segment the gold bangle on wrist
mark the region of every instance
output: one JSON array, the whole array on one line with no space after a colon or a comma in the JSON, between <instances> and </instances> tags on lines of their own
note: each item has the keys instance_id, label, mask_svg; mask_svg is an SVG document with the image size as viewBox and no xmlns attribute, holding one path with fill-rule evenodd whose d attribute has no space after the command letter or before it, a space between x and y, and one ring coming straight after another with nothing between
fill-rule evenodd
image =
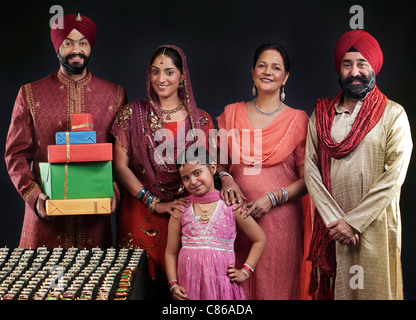
<instances>
[{"instance_id":1,"label":"gold bangle on wrist","mask_svg":"<svg viewBox=\"0 0 416 320\"><path fill-rule=\"evenodd\" d=\"M251 276L250 275L247 270L243 269L241 269L241 270L247 279Z\"/></svg>"},{"instance_id":2,"label":"gold bangle on wrist","mask_svg":"<svg viewBox=\"0 0 416 320\"><path fill-rule=\"evenodd\" d=\"M160 202L162 200L159 197L155 196L154 195L148 207L151 212L153 213L155 212L155 208L156 204Z\"/></svg>"}]
</instances>

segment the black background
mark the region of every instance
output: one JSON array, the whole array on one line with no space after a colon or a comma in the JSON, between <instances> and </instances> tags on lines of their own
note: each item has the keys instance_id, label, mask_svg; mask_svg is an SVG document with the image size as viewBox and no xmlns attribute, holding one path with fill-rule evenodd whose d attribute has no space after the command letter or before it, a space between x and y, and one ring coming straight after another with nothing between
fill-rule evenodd
<instances>
[{"instance_id":1,"label":"black background","mask_svg":"<svg viewBox=\"0 0 416 320\"><path fill-rule=\"evenodd\" d=\"M305 110L310 115L313 110L315 98L333 96L339 91L333 59L334 46L342 33L350 30L350 6L358 4L364 8L364 29L372 34L379 42L384 54L383 68L377 77L378 86L388 97L404 106L414 133L415 115L414 97L415 87L415 39L416 23L410 1L340 1L318 0L311 1L281 0L267 1L216 0L206 1L193 0L89 1L73 1L11 2L2 11L0 22L0 94L1 108L0 141L1 159L4 154L4 146L13 106L19 87L23 84L37 80L57 71L59 66L50 38L49 21L55 13L49 13L51 5L62 5L65 14L81 12L91 18L97 24L98 34L89 67L93 74L124 86L127 90L129 101L145 97L145 75L147 63L153 51L161 44L175 44L182 48L187 56L194 93L198 106L209 112L213 118L217 117L228 103L251 100L252 79L250 70L254 51L261 43L279 42L287 49L292 63L291 74L286 86L286 102L289 106ZM416 244L413 232L416 226L415 207L416 168L412 160L402 192L401 201L403 229L402 257L405 295L406 299L416 299ZM18 247L25 205L10 181L3 159L0 163L1 210L0 215L0 246Z\"/></svg>"}]
</instances>

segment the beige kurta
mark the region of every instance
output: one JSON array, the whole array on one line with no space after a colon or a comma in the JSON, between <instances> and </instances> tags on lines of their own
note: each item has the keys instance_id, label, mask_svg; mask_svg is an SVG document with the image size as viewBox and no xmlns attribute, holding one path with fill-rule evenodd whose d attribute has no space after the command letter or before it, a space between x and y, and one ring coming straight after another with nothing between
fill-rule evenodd
<instances>
[{"instance_id":1,"label":"beige kurta","mask_svg":"<svg viewBox=\"0 0 416 320\"><path fill-rule=\"evenodd\" d=\"M403 299L403 287L401 261L401 221L399 203L401 186L404 182L412 151L412 141L409 122L403 107L393 101L387 100L386 108L379 122L364 138L354 151L344 158L331 160L331 179L332 197L325 188L318 166L316 119L315 111L312 115L309 122L305 161L305 179L308 190L326 225L341 218L358 231L360 238L360 246L349 246L336 243L336 260L337 264L335 288L335 299ZM351 128L351 122L355 117L354 113L349 116L338 107L335 121L339 120L331 134L334 140L346 135ZM341 127L343 120L346 128L343 135Z\"/></svg>"}]
</instances>

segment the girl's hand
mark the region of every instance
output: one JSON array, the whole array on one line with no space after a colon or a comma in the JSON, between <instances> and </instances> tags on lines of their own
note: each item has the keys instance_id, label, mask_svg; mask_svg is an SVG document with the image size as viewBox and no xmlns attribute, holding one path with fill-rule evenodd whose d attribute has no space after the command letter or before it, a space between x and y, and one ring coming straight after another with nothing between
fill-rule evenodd
<instances>
[{"instance_id":1,"label":"girl's hand","mask_svg":"<svg viewBox=\"0 0 416 320\"><path fill-rule=\"evenodd\" d=\"M169 214L175 218L178 218L176 214L174 213L174 209L176 209L184 213L189 205L189 200L188 200L184 198L181 198L170 202L160 202L155 205L155 211L159 214L169 213Z\"/></svg>"},{"instance_id":2,"label":"girl's hand","mask_svg":"<svg viewBox=\"0 0 416 320\"><path fill-rule=\"evenodd\" d=\"M189 298L184 287L180 286L176 286L178 287L173 288L172 293L171 291L172 299L177 300L188 300Z\"/></svg>"},{"instance_id":3,"label":"girl's hand","mask_svg":"<svg viewBox=\"0 0 416 320\"><path fill-rule=\"evenodd\" d=\"M243 218L247 218L250 214L251 215L256 219L260 218L270 211L272 207L271 201L268 195L264 194L258 198L254 201L251 202L247 204L248 209L245 213Z\"/></svg>"},{"instance_id":4,"label":"girl's hand","mask_svg":"<svg viewBox=\"0 0 416 320\"><path fill-rule=\"evenodd\" d=\"M231 264L227 266L227 274L230 279L231 282L235 282L239 283L243 282L248 279L240 269L235 269L234 265Z\"/></svg>"}]
</instances>

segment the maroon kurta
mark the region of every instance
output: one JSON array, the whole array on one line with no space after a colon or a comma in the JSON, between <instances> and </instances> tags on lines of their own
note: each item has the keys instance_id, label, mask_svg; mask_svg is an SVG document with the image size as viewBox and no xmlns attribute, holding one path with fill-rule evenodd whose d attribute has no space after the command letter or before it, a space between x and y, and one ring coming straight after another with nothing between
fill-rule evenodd
<instances>
[{"instance_id":1,"label":"maroon kurta","mask_svg":"<svg viewBox=\"0 0 416 320\"><path fill-rule=\"evenodd\" d=\"M72 246L86 248L111 246L111 229L109 216L77 216L55 217L50 220L39 218L34 211L36 200L41 192L40 185L39 162L47 162L47 146L55 144L55 133L61 131L71 131L71 113L92 113L94 126L97 136L97 143L112 142L110 129L119 107L127 103L126 91L120 86L94 76L89 73L82 79L76 82L65 77L62 73L58 72L38 81L24 85L20 89L14 107L6 142L5 159L8 172L13 183L19 193L26 202L24 219L20 241L20 246L25 248L42 246L67 248Z\"/></svg>"}]
</instances>

